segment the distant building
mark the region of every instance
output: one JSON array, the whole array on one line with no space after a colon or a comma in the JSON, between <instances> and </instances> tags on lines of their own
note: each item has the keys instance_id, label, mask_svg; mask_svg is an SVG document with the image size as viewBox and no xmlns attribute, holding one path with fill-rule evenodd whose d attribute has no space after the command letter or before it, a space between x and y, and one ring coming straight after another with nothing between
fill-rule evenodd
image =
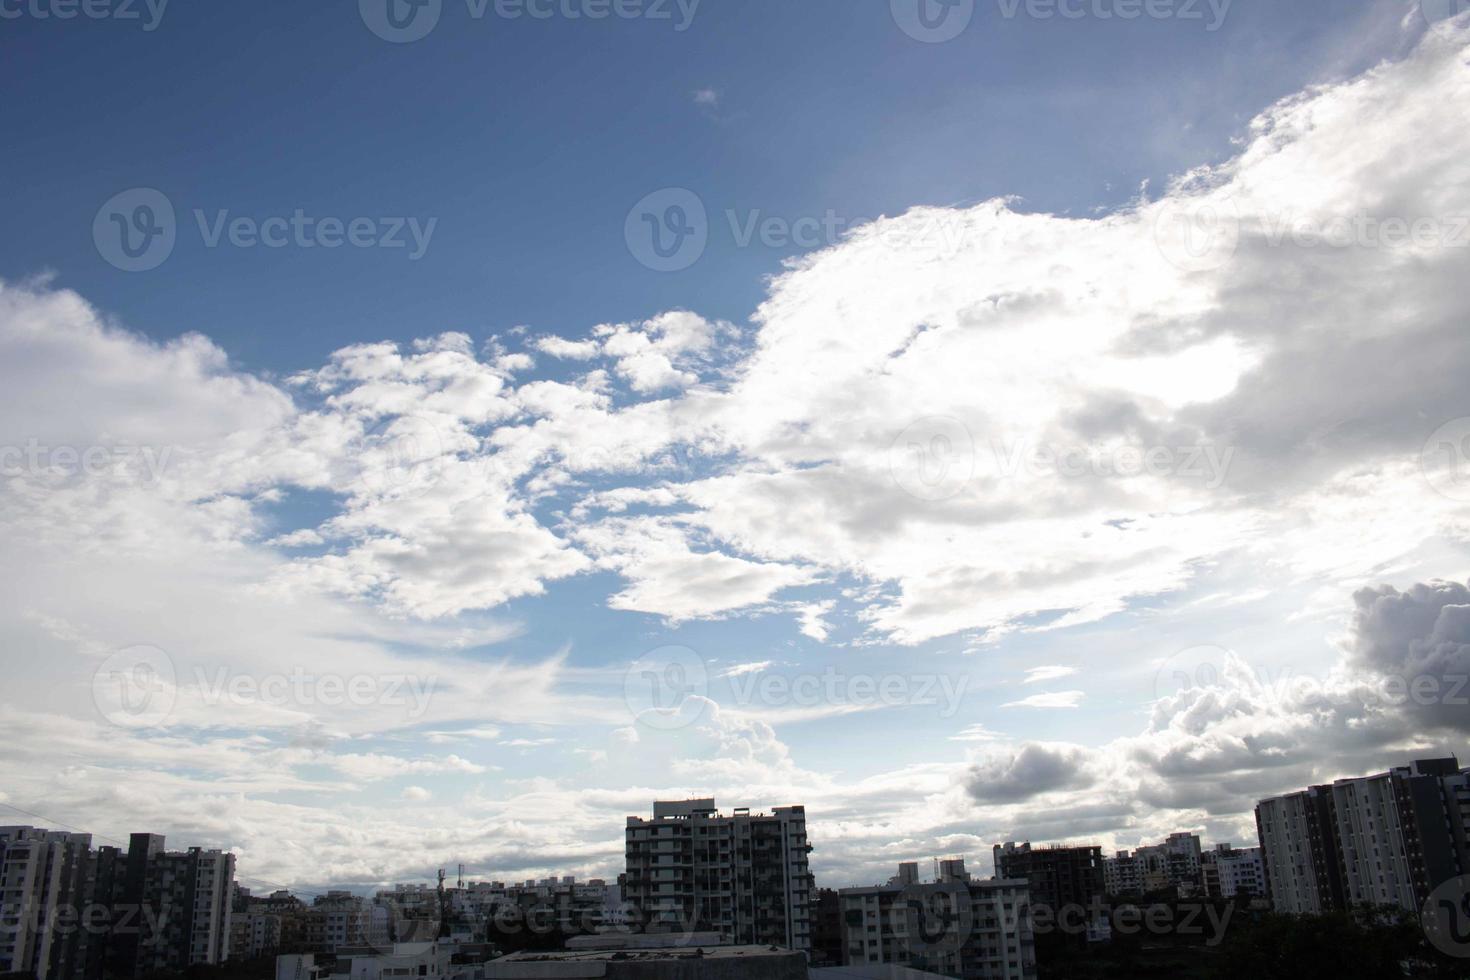
<instances>
[{"instance_id":1,"label":"distant building","mask_svg":"<svg viewBox=\"0 0 1470 980\"><path fill-rule=\"evenodd\" d=\"M1143 862L1133 853L1127 850L1116 851L1114 857L1103 859L1104 892L1110 896L1141 896L1144 891L1144 876L1142 870Z\"/></svg>"},{"instance_id":2,"label":"distant building","mask_svg":"<svg viewBox=\"0 0 1470 980\"><path fill-rule=\"evenodd\" d=\"M629 816L626 827L626 898L643 914L647 930L666 933L712 928L730 937L735 943L772 944L805 951L811 948L811 908L814 886L809 869L805 814L802 806L777 807L769 814L752 814L748 808L736 808L731 815L720 815L712 798L655 803L652 819Z\"/></svg>"},{"instance_id":3,"label":"distant building","mask_svg":"<svg viewBox=\"0 0 1470 980\"><path fill-rule=\"evenodd\" d=\"M898 874L889 880L888 884L897 884L902 885L915 884L919 883L918 862L904 862L899 865Z\"/></svg>"},{"instance_id":4,"label":"distant building","mask_svg":"<svg viewBox=\"0 0 1470 980\"><path fill-rule=\"evenodd\" d=\"M949 858L940 860L937 880L943 882L953 881L958 882L970 881L969 873L965 870L964 858Z\"/></svg>"},{"instance_id":5,"label":"distant building","mask_svg":"<svg viewBox=\"0 0 1470 980\"><path fill-rule=\"evenodd\" d=\"M1205 895L1212 898L1264 897L1266 893L1264 867L1259 847L1236 849L1226 842L1203 854L1201 860L1201 886Z\"/></svg>"},{"instance_id":6,"label":"distant building","mask_svg":"<svg viewBox=\"0 0 1470 980\"><path fill-rule=\"evenodd\" d=\"M424 941L407 943L391 943L384 946L343 947L327 962L318 962L315 954L282 954L276 958L275 980L391 980L395 978L415 978L419 980L480 980L485 976L483 962L473 964L456 961L466 958L458 955L465 948L451 942Z\"/></svg>"},{"instance_id":7,"label":"distant building","mask_svg":"<svg viewBox=\"0 0 1470 980\"><path fill-rule=\"evenodd\" d=\"M1019 844L1008 842L993 848L995 874L997 878L1028 881L1032 905L1045 905L1054 911L1070 905L1090 906L1105 894L1101 848L1095 845L1034 847L1028 842Z\"/></svg>"},{"instance_id":8,"label":"distant building","mask_svg":"<svg viewBox=\"0 0 1470 980\"><path fill-rule=\"evenodd\" d=\"M888 964L831 967L812 967L808 972L808 980L949 980L941 974Z\"/></svg>"},{"instance_id":9,"label":"distant building","mask_svg":"<svg viewBox=\"0 0 1470 980\"><path fill-rule=\"evenodd\" d=\"M230 959L249 959L276 954L282 947L282 915L267 913L241 912L232 910L230 933Z\"/></svg>"},{"instance_id":10,"label":"distant building","mask_svg":"<svg viewBox=\"0 0 1470 980\"><path fill-rule=\"evenodd\" d=\"M824 888L818 890L816 900L812 908L812 928L811 963L815 966L836 966L844 963L844 951L842 927L841 900L838 892L832 889Z\"/></svg>"},{"instance_id":11,"label":"distant building","mask_svg":"<svg viewBox=\"0 0 1470 980\"><path fill-rule=\"evenodd\" d=\"M1470 871L1470 769L1462 770L1454 757L1418 761L1371 776L1344 779L1258 802L1256 814L1265 878L1273 908L1282 912L1315 914L1367 904L1392 905L1418 911L1436 886Z\"/></svg>"},{"instance_id":12,"label":"distant building","mask_svg":"<svg viewBox=\"0 0 1470 980\"><path fill-rule=\"evenodd\" d=\"M1030 980L1036 976L1036 957L1026 882L1013 880L971 881L961 864L948 867L949 878L932 883L909 882L904 871L884 885L841 889L845 962L850 966L871 968L884 964L975 980Z\"/></svg>"},{"instance_id":13,"label":"distant building","mask_svg":"<svg viewBox=\"0 0 1470 980\"><path fill-rule=\"evenodd\" d=\"M1201 871L1202 849L1199 837L1188 833L1175 833L1159 844L1140 847L1133 852L1119 851L1114 857L1103 860L1103 880L1105 893L1113 896L1142 895L1172 890L1176 896L1186 897L1201 889Z\"/></svg>"},{"instance_id":14,"label":"distant building","mask_svg":"<svg viewBox=\"0 0 1470 980\"><path fill-rule=\"evenodd\" d=\"M486 980L514 980L603 977L609 980L683 980L694 977L716 977L720 980L808 980L808 964L805 954L796 950L764 945L695 946L673 946L665 948L570 950L551 952L524 951L484 963ZM295 977L281 977L277 980L299 980Z\"/></svg>"}]
</instances>

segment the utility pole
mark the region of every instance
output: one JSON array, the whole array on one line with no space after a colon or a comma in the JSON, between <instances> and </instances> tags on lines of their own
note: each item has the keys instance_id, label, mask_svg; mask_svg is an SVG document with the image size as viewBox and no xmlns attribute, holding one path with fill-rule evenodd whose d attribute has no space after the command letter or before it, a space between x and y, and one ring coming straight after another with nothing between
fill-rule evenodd
<instances>
[{"instance_id":1,"label":"utility pole","mask_svg":"<svg viewBox=\"0 0 1470 980\"><path fill-rule=\"evenodd\" d=\"M437 889L440 920L439 933L439 938L448 938L450 934L450 929L448 909L448 900L444 885L446 874L446 870L441 867L438 871L438 880Z\"/></svg>"}]
</instances>

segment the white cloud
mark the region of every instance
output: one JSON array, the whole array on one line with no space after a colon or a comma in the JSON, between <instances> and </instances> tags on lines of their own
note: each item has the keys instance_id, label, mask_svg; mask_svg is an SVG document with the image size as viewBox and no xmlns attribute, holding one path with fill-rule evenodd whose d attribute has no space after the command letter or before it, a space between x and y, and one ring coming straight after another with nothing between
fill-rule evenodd
<instances>
[{"instance_id":1,"label":"white cloud","mask_svg":"<svg viewBox=\"0 0 1470 980\"><path fill-rule=\"evenodd\" d=\"M438 865L449 842L489 864L549 870L616 869L622 816L677 792L811 807L820 866L852 877L981 836L1145 835L1196 822L1239 829L1252 796L1375 766L1362 760L1465 743L1463 721L1443 705L1403 707L1374 694L1384 675L1464 669L1464 589L1417 575L1422 566L1464 574L1465 508L1425 479L1419 455L1430 432L1465 412L1465 249L1449 241L1299 245L1290 228L1366 217L1453 222L1470 211L1470 73L1463 40L1432 37L1403 60L1282 102L1256 120L1238 156L1129 209L1090 220L1023 212L1003 201L887 217L792 265L773 282L748 335L687 310L597 328L582 342L543 337L527 345L581 373L557 382L533 378L530 356L449 333L406 344L358 343L280 385L240 370L199 334L159 345L117 328L73 293L42 284L0 286L0 446L7 450L0 494L0 645L28 653L8 665L0 780L16 806L41 801L102 834L153 826L236 847L255 873L300 880L375 881ZM634 725L617 679L592 681L567 650L537 654L521 623L516 603L578 580L612 608L677 622L762 614L819 642L843 628L880 653L957 634L987 658L1022 631L1064 643L1077 627L1142 608L1172 612L1172 597L1231 562L1251 567L1249 594L1305 594L1313 618L1359 589L1348 654L1322 690L1284 693L1232 662L1218 683L1159 697L1145 729L1089 747L1020 741L969 720L925 743L984 753L846 775L785 745L774 726L833 717L851 709L829 703L753 713L716 704L676 735ZM89 678L112 650L136 643L158 646L177 666L174 713L154 731L103 726ZM205 695L219 668L259 679L293 673L424 681L432 709L246 698L223 709ZM1202 202L1240 221L1238 242L1218 263L1174 251L1178 209ZM503 752L503 732L552 718L560 727L546 753ZM277 512L303 491L330 503L316 527L277 526ZM1084 710L1082 690L1033 694L1008 706ZM519 755L568 757L555 774L502 772ZM106 467L86 473L56 447L109 449ZM1030 668L1025 683L1059 680L1075 668ZM1076 659L1064 646L1037 659Z\"/></svg>"},{"instance_id":2,"label":"white cloud","mask_svg":"<svg viewBox=\"0 0 1470 980\"><path fill-rule=\"evenodd\" d=\"M555 336L543 336L534 341L535 349L555 358L573 360L589 360L598 356L602 347L598 342L590 340L574 341Z\"/></svg>"},{"instance_id":3,"label":"white cloud","mask_svg":"<svg viewBox=\"0 0 1470 980\"><path fill-rule=\"evenodd\" d=\"M1077 674L1077 668L1069 666L1048 665L1029 668L1026 669L1023 683L1029 684L1060 679Z\"/></svg>"},{"instance_id":4,"label":"white cloud","mask_svg":"<svg viewBox=\"0 0 1470 980\"><path fill-rule=\"evenodd\" d=\"M765 660L752 662L739 663L726 668L720 672L721 676L736 677L765 670L772 666L773 661Z\"/></svg>"},{"instance_id":5,"label":"white cloud","mask_svg":"<svg viewBox=\"0 0 1470 980\"><path fill-rule=\"evenodd\" d=\"M1052 709L1066 709L1077 708L1085 697L1085 692L1077 690L1052 692L1034 695L1015 701L1004 703L1001 707L1022 707Z\"/></svg>"}]
</instances>

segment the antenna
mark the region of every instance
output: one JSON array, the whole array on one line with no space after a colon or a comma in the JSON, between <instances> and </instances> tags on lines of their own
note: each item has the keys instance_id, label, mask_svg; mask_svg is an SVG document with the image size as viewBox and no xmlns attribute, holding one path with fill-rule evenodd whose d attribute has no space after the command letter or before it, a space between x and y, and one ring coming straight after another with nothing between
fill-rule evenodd
<instances>
[{"instance_id":1,"label":"antenna","mask_svg":"<svg viewBox=\"0 0 1470 980\"><path fill-rule=\"evenodd\" d=\"M444 887L446 876L446 870L440 867L437 874L438 881L437 886L440 922L439 933L439 938L448 938L451 934L449 920L447 896Z\"/></svg>"},{"instance_id":2,"label":"antenna","mask_svg":"<svg viewBox=\"0 0 1470 980\"><path fill-rule=\"evenodd\" d=\"M458 869L458 874L457 887L462 890L465 886L464 877L464 864L459 862Z\"/></svg>"}]
</instances>

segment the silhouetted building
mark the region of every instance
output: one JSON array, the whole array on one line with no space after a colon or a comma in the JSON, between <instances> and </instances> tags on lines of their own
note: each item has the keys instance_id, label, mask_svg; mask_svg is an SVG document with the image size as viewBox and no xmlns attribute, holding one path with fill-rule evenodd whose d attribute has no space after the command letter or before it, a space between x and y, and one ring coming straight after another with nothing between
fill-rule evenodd
<instances>
[{"instance_id":1,"label":"silhouetted building","mask_svg":"<svg viewBox=\"0 0 1470 980\"><path fill-rule=\"evenodd\" d=\"M841 906L839 895L836 890L824 888L818 890L816 900L812 908L812 930L811 961L814 966L834 966L844 964Z\"/></svg>"},{"instance_id":2,"label":"silhouetted building","mask_svg":"<svg viewBox=\"0 0 1470 980\"><path fill-rule=\"evenodd\" d=\"M1032 905L1045 905L1055 911L1069 905L1089 906L1104 895L1103 862L1100 845L1033 847L1029 842L1020 844L1009 842L993 847L995 876L1002 879L1023 879L1028 882Z\"/></svg>"}]
</instances>

